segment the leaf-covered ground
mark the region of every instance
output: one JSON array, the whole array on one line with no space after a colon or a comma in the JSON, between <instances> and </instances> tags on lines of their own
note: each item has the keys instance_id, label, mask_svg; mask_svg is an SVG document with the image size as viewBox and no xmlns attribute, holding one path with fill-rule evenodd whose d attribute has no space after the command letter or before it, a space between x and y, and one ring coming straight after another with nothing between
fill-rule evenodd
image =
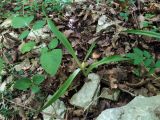
<instances>
[{"instance_id":1,"label":"leaf-covered ground","mask_svg":"<svg viewBox=\"0 0 160 120\"><path fill-rule=\"evenodd\" d=\"M34 33L31 35L29 34L27 38L20 40L19 35L27 29L23 28L13 28L14 25L10 26L10 16L14 14L25 14L34 15L34 21L45 19L44 13L40 9L33 11L26 9L32 4L33 0L23 6L26 7L23 12L22 10L20 2L14 0L10 0L12 1L5 4L5 1L1 1L0 16L0 55L5 62L5 66L2 71L0 84L2 89L4 80L6 85L5 92L1 94L0 105L0 119L4 119L4 116L11 120L19 120L23 119L38 120L43 120L43 112L39 113L34 112L41 107L48 95L52 95L78 67L75 60L71 56L62 44L54 45L58 43L51 44L50 41L54 36L48 28L46 23L41 22L44 26L43 30L36 35ZM61 32L68 38L76 52L79 59L83 61L88 50L92 43L95 41L96 45L85 64L91 64L107 56L116 55L122 55L128 53L134 52L133 49L137 48L148 51L153 57L156 60L160 59L160 44L159 39L139 35L129 34L122 32L128 29L150 30L151 31L160 32L160 3L155 0L127 0L124 2L119 2L119 0L109 1L102 0L98 2L90 0L87 0L83 2L77 2L76 1L65 5L61 10L47 12L48 16L52 19ZM70 104L70 100L73 95L78 92L87 80L82 73L78 75L64 95L60 97L60 100L64 102L66 109L64 120L93 120L104 110L108 108L113 108L125 105L135 97L139 95L148 96L153 96L159 94L160 90L160 79L147 75L147 70L140 65L134 65L128 61L124 61L100 66L91 72L96 73L100 76L100 93L105 88L109 88L112 96L113 90L119 90L120 92L117 99L110 100L103 98L99 98L96 105L91 105L85 110L82 108L76 107ZM13 88L13 83L22 77L27 77L33 80L33 75L45 74L44 68L48 65L45 63L40 63L40 59L46 59L48 56L44 56L40 58L40 49L47 45L49 45L51 49L57 46L57 50L62 49L63 56L61 65L55 76L46 75L44 82L38 81L41 85L40 92L34 94L31 90L37 91L36 87L23 91ZM160 69L156 67L155 74L160 74ZM30 43L29 48L24 46L24 43ZM46 66L42 68L41 64ZM0 63L0 70L2 65ZM53 70L51 74L55 72ZM48 57L48 62L50 62Z\"/></svg>"}]
</instances>

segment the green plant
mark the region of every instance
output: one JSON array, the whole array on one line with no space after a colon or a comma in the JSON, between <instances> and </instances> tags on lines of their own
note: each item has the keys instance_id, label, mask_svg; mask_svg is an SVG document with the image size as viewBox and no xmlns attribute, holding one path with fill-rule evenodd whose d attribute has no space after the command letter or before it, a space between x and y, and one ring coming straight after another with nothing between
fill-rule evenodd
<instances>
[{"instance_id":1,"label":"green plant","mask_svg":"<svg viewBox=\"0 0 160 120\"><path fill-rule=\"evenodd\" d=\"M128 16L130 15L126 12L120 12L120 14L119 15L124 19L122 20L128 21Z\"/></svg>"},{"instance_id":2,"label":"green plant","mask_svg":"<svg viewBox=\"0 0 160 120\"><path fill-rule=\"evenodd\" d=\"M74 71L63 84L64 85L61 85L59 89L55 92L50 100L46 102L44 106L42 107L40 111L46 108L51 105L53 105L51 104L57 100L57 99L63 95L64 95L64 94L68 88L71 84L72 82L78 74L80 71L80 69L78 69Z\"/></svg>"},{"instance_id":3,"label":"green plant","mask_svg":"<svg viewBox=\"0 0 160 120\"><path fill-rule=\"evenodd\" d=\"M58 41L60 41L72 56L78 65L79 67L78 69L74 71L64 83L64 84L60 86L58 90L57 90L49 101L43 106L41 110L45 109L47 107L57 100L59 97L63 95L71 84L74 79L78 74L81 70L83 72L84 76L87 76L93 69L98 67L99 66L104 64L108 64L112 62L116 62L126 60L128 60L128 58L124 58L123 56L118 55L107 57L105 57L101 60L94 63L89 66L85 65L86 60L87 60L91 53L96 43L93 43L89 49L82 63L76 55L76 53L69 41L65 36L63 33L61 33L50 19L46 17L48 25L50 29L54 34L56 38L50 41L50 43L45 47L41 50L40 61L40 63L42 67L49 75L54 76L60 66L62 58L62 50L60 49L56 49L57 45L58 45ZM22 40L26 38L30 31L40 28L44 26L46 22L44 21L38 21L33 23L34 16L22 16L24 17L18 16L14 16L12 20L12 24L13 28L28 28L18 37ZM39 87L41 82L43 82L42 75L41 77L37 77L33 76L32 79L26 78L22 78L16 81L13 87L19 90L26 90L30 88L32 92L36 93L39 91L40 87ZM36 44L33 40L23 44L20 50L22 54L26 53L32 50ZM43 7L43 12L45 16L47 15L46 14ZM36 78L40 81L37 83L35 79Z\"/></svg>"},{"instance_id":4,"label":"green plant","mask_svg":"<svg viewBox=\"0 0 160 120\"><path fill-rule=\"evenodd\" d=\"M26 78L22 78L16 81L14 85L14 89L15 88L19 90L24 90L24 91L28 89L29 87L33 93L36 93L40 91L40 85L45 79L46 78L42 75L36 74L38 75L35 75L31 78L33 79Z\"/></svg>"},{"instance_id":5,"label":"green plant","mask_svg":"<svg viewBox=\"0 0 160 120\"><path fill-rule=\"evenodd\" d=\"M30 41L26 43L24 43L20 49L21 53L23 54L32 50L36 44L35 41Z\"/></svg>"},{"instance_id":6,"label":"green plant","mask_svg":"<svg viewBox=\"0 0 160 120\"><path fill-rule=\"evenodd\" d=\"M139 30L127 30L123 32L125 32L139 35L143 35L151 37L157 38L157 40L160 40L160 33L155 32L151 31Z\"/></svg>"},{"instance_id":7,"label":"green plant","mask_svg":"<svg viewBox=\"0 0 160 120\"><path fill-rule=\"evenodd\" d=\"M81 63L79 59L77 57L75 53L76 53L69 41L64 35L64 34L61 33L54 24L49 18L47 18L47 22L49 27L54 34L60 41L72 56L77 63L79 67L79 69L78 69L69 77L65 83L61 86L60 87L51 98L42 108L41 110L45 109L47 107L57 100L59 97L65 93L67 89L70 85L74 79L78 74L80 71L81 69L83 73L86 77L94 68L96 68L101 65L106 64L108 64L112 62L116 62L121 61L128 60L128 58L125 58L119 55L112 56L103 58L103 59L92 64L87 68L88 67L84 65L84 63L87 59L91 52L95 46L95 43L92 44L87 53L86 57L85 57L83 62Z\"/></svg>"},{"instance_id":8,"label":"green plant","mask_svg":"<svg viewBox=\"0 0 160 120\"><path fill-rule=\"evenodd\" d=\"M33 22L34 16L13 16L12 19L12 27L15 28L26 28L26 30L25 30L20 34L19 39L23 40L24 39L27 37L30 32L33 32L34 34L34 30L36 30L41 28L47 23L43 20L39 20L35 22L32 24L31 25L32 20Z\"/></svg>"},{"instance_id":9,"label":"green plant","mask_svg":"<svg viewBox=\"0 0 160 120\"><path fill-rule=\"evenodd\" d=\"M132 60L134 65L138 66L138 68L134 70L134 74L141 77L142 76L146 75L148 76L150 75L157 79L159 77L154 73L155 71L155 69L160 67L160 60L157 60L157 62L154 58L148 51L144 50L142 52L142 50L138 48L134 48L133 51L133 53L130 53L126 54L126 57L131 59ZM146 71L143 73L141 73L142 68L144 70Z\"/></svg>"},{"instance_id":10,"label":"green plant","mask_svg":"<svg viewBox=\"0 0 160 120\"><path fill-rule=\"evenodd\" d=\"M49 43L48 47L43 48L41 54L40 59L40 63L42 67L48 74L52 75L52 76L56 74L57 71L60 66L61 61L62 57L62 53L61 49L53 49L56 48L58 44L58 40L53 40ZM13 28L23 28L27 27L28 29L21 33L19 37L19 39L23 39L22 40L26 38L30 32L35 32L32 30L36 30L42 28L46 23L46 21L42 20L37 21L32 24L30 23L33 21L34 17L32 16L26 16L22 17L18 16L14 16L12 19L12 24ZM23 44L20 50L22 54L23 54L32 50L36 45L35 41L31 40L33 41L26 42L28 43L23 43Z\"/></svg>"}]
</instances>

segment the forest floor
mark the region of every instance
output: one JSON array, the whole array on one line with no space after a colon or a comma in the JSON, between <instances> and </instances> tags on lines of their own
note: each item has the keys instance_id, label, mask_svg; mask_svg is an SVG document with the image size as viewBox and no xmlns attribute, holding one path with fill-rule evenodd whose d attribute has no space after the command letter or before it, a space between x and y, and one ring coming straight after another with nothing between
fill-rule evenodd
<instances>
[{"instance_id":1,"label":"forest floor","mask_svg":"<svg viewBox=\"0 0 160 120\"><path fill-rule=\"evenodd\" d=\"M133 34L129 34L123 31L128 29L145 30L157 32L160 32L160 3L155 0L135 0L127 0L124 2L120 2L117 0L111 2L101 1L99 3L91 0L87 0L83 2L74 2L66 5L61 10L48 12L48 15L59 29L68 39L72 45L80 61L83 61L88 50L92 43L95 42L96 44L89 58L86 62L87 64L91 64L105 57L116 55L123 55L129 53L133 53L133 49L136 48L148 51L153 57L156 60L160 59L160 43L159 39ZM35 94L30 91L32 90L21 91L12 88L13 82L22 76L31 77L36 74L44 74L44 71L39 62L39 53L36 51L38 47L32 51L22 54L19 50L23 42L27 42L34 39L31 36L21 40L16 36L21 34L24 29L15 29L10 26L5 26L4 23L8 19L11 14L19 13L22 9L17 7L17 0L13 2L7 3L0 8L0 55L4 60L6 64L2 72L0 84L2 89L2 82L7 81L7 86L5 92L1 94L0 117L4 120L4 116L10 120L19 120L23 119L36 120L43 120L43 112L37 115L34 110L43 104L48 95L52 95L78 67L75 61L65 48L60 43L57 47L63 50L63 56L60 68L58 70L55 76L52 77L48 75L42 83L40 92ZM81 73L76 77L67 91L64 95L60 97L60 100L64 102L66 109L64 120L94 120L103 110L123 106L130 102L135 96L141 95L149 97L150 96L154 96L160 93L160 81L155 79L153 76L148 76L146 70L140 65L135 65L127 61L121 61L123 62L118 62L102 65L92 71L100 76L100 93L103 88L108 88L110 91L115 90L119 90L120 92L117 99L111 100L99 97L97 105L91 105L85 110L82 108L71 105L69 101L73 95L79 91L86 81L85 76ZM36 42L36 46L48 45L50 38L48 37L53 37L51 32L47 29L44 33L44 37L38 38ZM34 14L34 20L42 20L44 17L42 11L38 10ZM160 73L160 69L157 68L154 73L158 75ZM26 14L32 14L32 12L28 13L25 9ZM23 6L29 6L27 3Z\"/></svg>"}]
</instances>

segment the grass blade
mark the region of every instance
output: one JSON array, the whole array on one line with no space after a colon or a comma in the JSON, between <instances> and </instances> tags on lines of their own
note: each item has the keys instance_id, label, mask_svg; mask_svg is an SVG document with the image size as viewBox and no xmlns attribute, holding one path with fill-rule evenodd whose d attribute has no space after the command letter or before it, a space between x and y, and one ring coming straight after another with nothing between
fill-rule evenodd
<instances>
[{"instance_id":1,"label":"grass blade","mask_svg":"<svg viewBox=\"0 0 160 120\"><path fill-rule=\"evenodd\" d=\"M113 62L117 62L121 61L128 60L128 58L125 58L119 55L113 55L115 56L105 57L99 61L96 62L89 66L89 67L86 72L88 75L92 70L93 69L101 65L106 64Z\"/></svg>"},{"instance_id":2,"label":"grass blade","mask_svg":"<svg viewBox=\"0 0 160 120\"><path fill-rule=\"evenodd\" d=\"M54 24L49 18L47 18L47 22L49 27L54 34L61 42L72 56L80 67L81 65L81 64L76 55L74 50L73 50L72 46L68 40L63 33L60 32Z\"/></svg>"},{"instance_id":3,"label":"grass blade","mask_svg":"<svg viewBox=\"0 0 160 120\"><path fill-rule=\"evenodd\" d=\"M74 79L78 74L80 71L80 69L76 69L69 77L64 83L54 94L50 100L43 106L41 110L45 109L46 108L51 105L52 105L52 103L56 101L60 96L64 95L64 94L68 88L71 84Z\"/></svg>"},{"instance_id":4,"label":"grass blade","mask_svg":"<svg viewBox=\"0 0 160 120\"><path fill-rule=\"evenodd\" d=\"M160 39L160 33L155 32L151 31L139 30L127 30L123 32L125 32L139 35L143 35L156 38Z\"/></svg>"},{"instance_id":5,"label":"grass blade","mask_svg":"<svg viewBox=\"0 0 160 120\"><path fill-rule=\"evenodd\" d=\"M86 57L85 55L84 61L86 61L91 53L96 44L96 42L93 42L90 47L88 51L87 52Z\"/></svg>"}]
</instances>

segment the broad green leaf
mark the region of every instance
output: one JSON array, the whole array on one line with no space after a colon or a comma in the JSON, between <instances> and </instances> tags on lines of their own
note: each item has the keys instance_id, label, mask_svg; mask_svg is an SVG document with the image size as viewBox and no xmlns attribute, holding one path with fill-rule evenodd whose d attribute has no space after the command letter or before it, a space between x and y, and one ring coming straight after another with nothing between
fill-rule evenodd
<instances>
[{"instance_id":1,"label":"broad green leaf","mask_svg":"<svg viewBox=\"0 0 160 120\"><path fill-rule=\"evenodd\" d=\"M42 28L46 23L47 22L43 20L39 20L35 22L32 28L34 30L36 30Z\"/></svg>"},{"instance_id":2,"label":"broad green leaf","mask_svg":"<svg viewBox=\"0 0 160 120\"><path fill-rule=\"evenodd\" d=\"M133 50L136 55L142 57L143 57L143 51L142 50L138 48L134 48Z\"/></svg>"},{"instance_id":3,"label":"broad green leaf","mask_svg":"<svg viewBox=\"0 0 160 120\"><path fill-rule=\"evenodd\" d=\"M2 58L0 58L0 74L4 66L4 62Z\"/></svg>"},{"instance_id":4,"label":"broad green leaf","mask_svg":"<svg viewBox=\"0 0 160 120\"><path fill-rule=\"evenodd\" d=\"M156 69L157 68L160 68L160 60L158 60L155 64Z\"/></svg>"},{"instance_id":5,"label":"broad green leaf","mask_svg":"<svg viewBox=\"0 0 160 120\"><path fill-rule=\"evenodd\" d=\"M28 42L24 44L23 44L20 50L22 53L23 54L27 52L31 51L36 44L34 41L30 41Z\"/></svg>"},{"instance_id":6,"label":"broad green leaf","mask_svg":"<svg viewBox=\"0 0 160 120\"><path fill-rule=\"evenodd\" d=\"M125 56L131 59L134 59L135 58L135 54L133 53L127 53Z\"/></svg>"},{"instance_id":7,"label":"broad green leaf","mask_svg":"<svg viewBox=\"0 0 160 120\"><path fill-rule=\"evenodd\" d=\"M153 62L153 59L151 58L149 59L144 60L144 63L145 67L149 67Z\"/></svg>"},{"instance_id":8,"label":"broad green leaf","mask_svg":"<svg viewBox=\"0 0 160 120\"><path fill-rule=\"evenodd\" d=\"M13 28L22 28L28 26L29 26L29 25L34 18L34 16L24 17L15 16L14 18L13 16L12 23Z\"/></svg>"},{"instance_id":9,"label":"broad green leaf","mask_svg":"<svg viewBox=\"0 0 160 120\"><path fill-rule=\"evenodd\" d=\"M47 22L49 27L54 34L61 42L72 56L80 67L81 65L81 64L77 57L75 53L76 53L72 47L72 46L68 40L63 33L60 32L54 24L49 18L47 18Z\"/></svg>"},{"instance_id":10,"label":"broad green leaf","mask_svg":"<svg viewBox=\"0 0 160 120\"><path fill-rule=\"evenodd\" d=\"M41 54L40 59L40 63L43 69L48 73L53 76L54 75L55 75L57 71L60 66L62 58L62 50L60 49L54 49L54 50L44 53Z\"/></svg>"},{"instance_id":11,"label":"broad green leaf","mask_svg":"<svg viewBox=\"0 0 160 120\"><path fill-rule=\"evenodd\" d=\"M36 85L32 85L31 87L31 91L34 93L36 93L40 91L40 90L39 86Z\"/></svg>"},{"instance_id":12,"label":"broad green leaf","mask_svg":"<svg viewBox=\"0 0 160 120\"><path fill-rule=\"evenodd\" d=\"M34 75L32 79L32 80L34 84L38 84L42 83L45 79L46 78L42 75L36 74L38 75Z\"/></svg>"},{"instance_id":13,"label":"broad green leaf","mask_svg":"<svg viewBox=\"0 0 160 120\"><path fill-rule=\"evenodd\" d=\"M137 55L134 59L134 65L138 65L142 63L144 59L142 55L142 57Z\"/></svg>"},{"instance_id":14,"label":"broad green leaf","mask_svg":"<svg viewBox=\"0 0 160 120\"><path fill-rule=\"evenodd\" d=\"M125 32L139 35L143 35L151 37L158 38L157 40L160 40L160 33L150 31L140 30L127 30L123 32Z\"/></svg>"},{"instance_id":15,"label":"broad green leaf","mask_svg":"<svg viewBox=\"0 0 160 120\"><path fill-rule=\"evenodd\" d=\"M28 78L22 78L18 80L17 80L14 85L14 89L15 88L19 90L27 90L27 87L28 89L31 85L32 84L30 79Z\"/></svg>"},{"instance_id":16,"label":"broad green leaf","mask_svg":"<svg viewBox=\"0 0 160 120\"><path fill-rule=\"evenodd\" d=\"M21 39L21 40L26 38L30 32L29 30L26 30L24 31L20 34L19 39Z\"/></svg>"},{"instance_id":17,"label":"broad green leaf","mask_svg":"<svg viewBox=\"0 0 160 120\"><path fill-rule=\"evenodd\" d=\"M154 74L155 70L154 66L153 68L150 68L149 70L149 74Z\"/></svg>"},{"instance_id":18,"label":"broad green leaf","mask_svg":"<svg viewBox=\"0 0 160 120\"><path fill-rule=\"evenodd\" d=\"M42 110L46 108L51 105L52 105L53 101L54 102L60 97L65 94L65 93L71 84L72 82L78 74L80 71L80 69L76 69L78 70L75 70L63 84L64 85L61 85L59 89L55 92L50 100L46 102L46 104L42 107L41 111Z\"/></svg>"},{"instance_id":19,"label":"broad green leaf","mask_svg":"<svg viewBox=\"0 0 160 120\"><path fill-rule=\"evenodd\" d=\"M105 57L99 61L96 62L90 65L89 68L88 68L86 73L89 74L92 70L93 69L99 66L104 64L108 64L113 62L117 62L121 61L128 60L128 58L125 58L119 55L115 55L113 56Z\"/></svg>"},{"instance_id":20,"label":"broad green leaf","mask_svg":"<svg viewBox=\"0 0 160 120\"><path fill-rule=\"evenodd\" d=\"M46 47L42 48L41 49L41 54L46 53L48 52L48 48Z\"/></svg>"},{"instance_id":21,"label":"broad green leaf","mask_svg":"<svg viewBox=\"0 0 160 120\"><path fill-rule=\"evenodd\" d=\"M48 46L50 48L48 49L53 49L57 47L58 43L58 40L56 38L52 40L51 41Z\"/></svg>"},{"instance_id":22,"label":"broad green leaf","mask_svg":"<svg viewBox=\"0 0 160 120\"><path fill-rule=\"evenodd\" d=\"M143 55L147 58L151 58L151 55L148 51L144 50L143 53Z\"/></svg>"}]
</instances>

